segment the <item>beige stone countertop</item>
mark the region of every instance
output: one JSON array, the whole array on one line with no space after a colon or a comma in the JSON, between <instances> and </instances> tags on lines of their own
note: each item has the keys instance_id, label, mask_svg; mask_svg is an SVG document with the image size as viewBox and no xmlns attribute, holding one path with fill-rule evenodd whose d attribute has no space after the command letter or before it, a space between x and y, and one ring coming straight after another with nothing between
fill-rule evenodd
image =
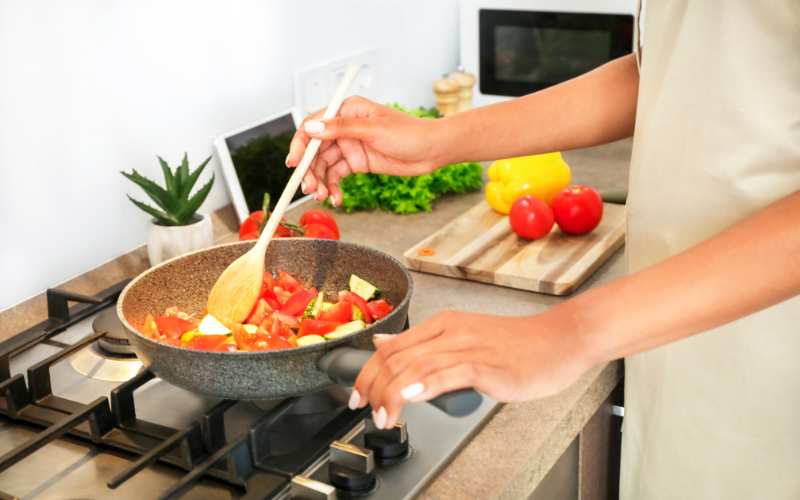
<instances>
[{"instance_id":1,"label":"beige stone countertop","mask_svg":"<svg viewBox=\"0 0 800 500\"><path fill-rule=\"evenodd\" d=\"M621 361L594 367L580 381L558 395L532 402L505 405L420 496L425 499L526 499L585 424L607 397L622 375ZM442 311L450 309L480 313L518 316L536 314L564 301L566 297L559 297L427 274L413 272L414 288L409 314L411 325L415 325ZM377 211L368 211L346 214L342 209L331 209L340 228L341 238L379 249L401 260L405 251L480 201L483 193L449 195L435 201L433 212L410 215L400 215ZM627 185L631 143L627 140L600 147L563 153L573 171L572 184L589 184L598 189L623 188ZM91 295L125 278L132 278L146 269L148 264L145 246L57 287L65 290ZM0 313L0 342L46 318L44 293ZM572 295L625 276L624 249L620 249ZM217 244L235 240L238 227L231 206L212 213ZM310 201L287 214L287 220L296 221L302 212L317 205Z\"/></svg>"}]
</instances>

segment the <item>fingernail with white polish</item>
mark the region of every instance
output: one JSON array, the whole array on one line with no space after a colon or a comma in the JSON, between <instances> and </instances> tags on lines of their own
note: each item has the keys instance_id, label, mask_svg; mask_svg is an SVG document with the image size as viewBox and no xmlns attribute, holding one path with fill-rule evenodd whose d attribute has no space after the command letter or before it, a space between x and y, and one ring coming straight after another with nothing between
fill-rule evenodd
<instances>
[{"instance_id":1,"label":"fingernail with white polish","mask_svg":"<svg viewBox=\"0 0 800 500\"><path fill-rule=\"evenodd\" d=\"M425 388L423 383L419 382L412 384L401 390L401 394L403 398L407 401L418 396L423 393Z\"/></svg>"},{"instance_id":2,"label":"fingernail with white polish","mask_svg":"<svg viewBox=\"0 0 800 500\"><path fill-rule=\"evenodd\" d=\"M306 132L310 134L317 134L323 132L325 129L325 124L320 121L308 121L305 125Z\"/></svg>"},{"instance_id":3,"label":"fingernail with white polish","mask_svg":"<svg viewBox=\"0 0 800 500\"><path fill-rule=\"evenodd\" d=\"M332 194L329 197L331 203L335 208L336 206L336 201Z\"/></svg>"},{"instance_id":4,"label":"fingernail with white polish","mask_svg":"<svg viewBox=\"0 0 800 500\"><path fill-rule=\"evenodd\" d=\"M376 345L385 341L389 339L391 335L385 334L374 334L373 337L373 341Z\"/></svg>"},{"instance_id":5,"label":"fingernail with white polish","mask_svg":"<svg viewBox=\"0 0 800 500\"><path fill-rule=\"evenodd\" d=\"M301 190L304 194L308 194L306 192L306 186L304 181L301 181Z\"/></svg>"},{"instance_id":6,"label":"fingernail with white polish","mask_svg":"<svg viewBox=\"0 0 800 500\"><path fill-rule=\"evenodd\" d=\"M360 394L357 390L353 389L348 403L348 407L352 410L353 410L357 409L359 404L360 404L361 399Z\"/></svg>"},{"instance_id":7,"label":"fingernail with white polish","mask_svg":"<svg viewBox=\"0 0 800 500\"><path fill-rule=\"evenodd\" d=\"M379 429L383 429L386 424L387 418L387 414L385 408L381 407L378 412L373 411L372 413L375 426Z\"/></svg>"},{"instance_id":8,"label":"fingernail with white polish","mask_svg":"<svg viewBox=\"0 0 800 500\"><path fill-rule=\"evenodd\" d=\"M288 162L289 156L290 158L290 153L288 153L286 158L285 163L287 167L289 166Z\"/></svg>"}]
</instances>

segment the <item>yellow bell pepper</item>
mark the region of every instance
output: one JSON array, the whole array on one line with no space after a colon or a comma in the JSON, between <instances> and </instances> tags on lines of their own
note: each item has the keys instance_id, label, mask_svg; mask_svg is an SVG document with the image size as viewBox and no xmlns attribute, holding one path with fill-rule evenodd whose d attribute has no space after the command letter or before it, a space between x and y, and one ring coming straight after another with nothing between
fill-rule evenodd
<instances>
[{"instance_id":1,"label":"yellow bell pepper","mask_svg":"<svg viewBox=\"0 0 800 500\"><path fill-rule=\"evenodd\" d=\"M559 152L522 157L496 161L489 167L488 174L490 181L486 186L485 196L488 203L497 211L504 214L508 214L514 201L524 195L532 195L550 205L554 196L563 189L569 186L571 179L571 172L568 165L564 162Z\"/></svg>"}]
</instances>

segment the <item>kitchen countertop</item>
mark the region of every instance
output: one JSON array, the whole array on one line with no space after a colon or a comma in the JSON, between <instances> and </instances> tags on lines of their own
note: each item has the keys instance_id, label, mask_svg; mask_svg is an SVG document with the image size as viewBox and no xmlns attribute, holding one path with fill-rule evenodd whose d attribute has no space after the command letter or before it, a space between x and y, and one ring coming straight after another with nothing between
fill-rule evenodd
<instances>
[{"instance_id":1,"label":"kitchen countertop","mask_svg":"<svg viewBox=\"0 0 800 500\"><path fill-rule=\"evenodd\" d=\"M622 375L621 360L593 368L571 387L557 395L537 401L505 405L422 494L421 498L428 500L478 498L526 499L551 467L607 397ZM441 311L450 309L491 314L499 312L512 316L536 314L564 301L564 298L427 274L412 272L415 287L409 313L411 325L420 323ZM343 240L353 241L379 249L402 261L403 252L482 200L482 193L476 193L446 196L434 202L433 212L410 215L399 215L377 211L359 212L345 215L339 210L334 210ZM627 185L631 140L626 140L604 146L564 153L564 159L572 167L572 184L588 184L598 189L623 188ZM88 295L94 294L122 279L134 277L147 268L146 247L141 247L64 284L58 288ZM0 313L0 341L42 321L46 316L44 293ZM572 295L625 276L624 249L620 249ZM231 206L212 213L216 243L235 241L238 228ZM287 214L287 220L295 222L303 211L316 204L309 202Z\"/></svg>"}]
</instances>

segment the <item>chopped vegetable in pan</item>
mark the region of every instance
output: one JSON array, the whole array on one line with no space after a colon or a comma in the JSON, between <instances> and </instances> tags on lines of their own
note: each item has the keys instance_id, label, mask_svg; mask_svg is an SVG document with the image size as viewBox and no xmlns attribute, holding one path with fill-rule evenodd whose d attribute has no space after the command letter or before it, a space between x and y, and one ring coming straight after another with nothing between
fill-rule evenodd
<instances>
[{"instance_id":1,"label":"chopped vegetable in pan","mask_svg":"<svg viewBox=\"0 0 800 500\"><path fill-rule=\"evenodd\" d=\"M229 329L209 314L199 319L182 311L176 306L170 307L159 317L147 316L142 333L150 338L173 345L198 350L226 352L275 350L314 344L350 335L387 316L394 309L383 298L375 300L381 294L377 287L354 275L350 277L349 289L338 292L338 302L328 302L329 297L313 287L305 289L296 278L279 269L277 279L269 272L264 274L261 293L254 307L244 322Z\"/></svg>"}]
</instances>

